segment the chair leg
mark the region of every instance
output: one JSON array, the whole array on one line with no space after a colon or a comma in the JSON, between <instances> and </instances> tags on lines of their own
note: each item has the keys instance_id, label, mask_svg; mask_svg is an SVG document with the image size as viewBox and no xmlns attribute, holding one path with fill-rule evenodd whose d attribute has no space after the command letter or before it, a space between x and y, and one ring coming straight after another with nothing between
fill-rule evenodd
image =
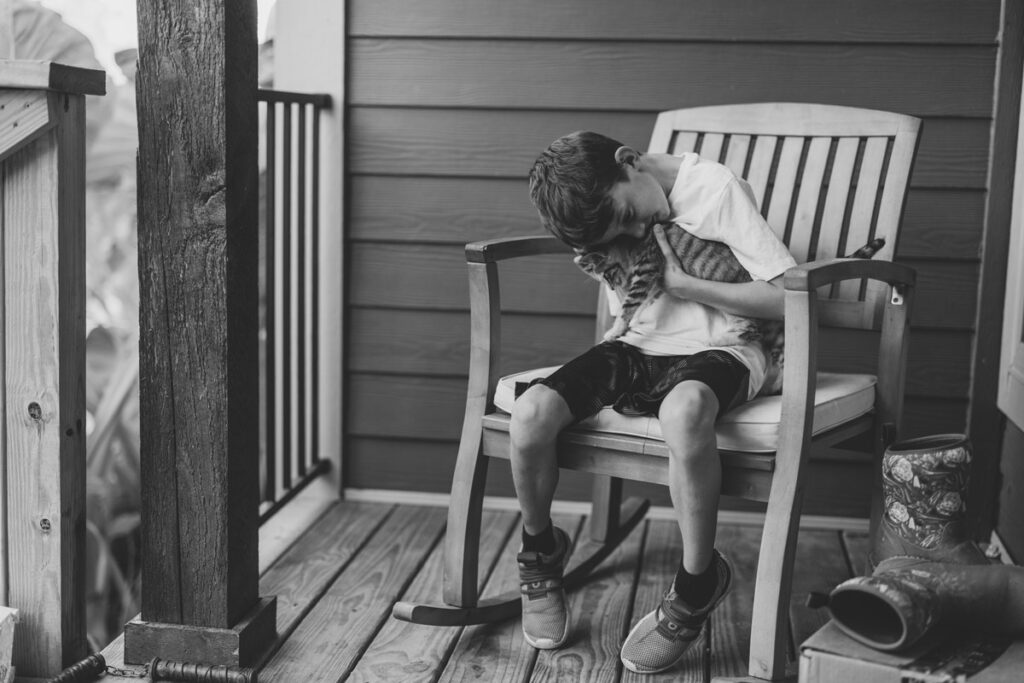
<instances>
[{"instance_id":1,"label":"chair leg","mask_svg":"<svg viewBox=\"0 0 1024 683\"><path fill-rule=\"evenodd\" d=\"M444 562L443 599L446 604L461 607L475 607L478 599L478 573L481 515L488 462L489 458L481 453L479 439L467 438L464 434L453 478L444 546Z\"/></svg>"},{"instance_id":2,"label":"chair leg","mask_svg":"<svg viewBox=\"0 0 1024 683\"><path fill-rule=\"evenodd\" d=\"M619 529L622 503L622 482L620 478L602 475L593 475L592 512L590 522L590 535L592 540L599 543L603 543L616 536Z\"/></svg>"},{"instance_id":3,"label":"chair leg","mask_svg":"<svg viewBox=\"0 0 1024 683\"><path fill-rule=\"evenodd\" d=\"M757 679L775 681L785 680L792 672L788 657L788 645L789 607L792 590L793 570L798 536L801 495L794 490L789 490L787 495L773 496L769 502L759 553L752 615L749 674Z\"/></svg>"}]
</instances>

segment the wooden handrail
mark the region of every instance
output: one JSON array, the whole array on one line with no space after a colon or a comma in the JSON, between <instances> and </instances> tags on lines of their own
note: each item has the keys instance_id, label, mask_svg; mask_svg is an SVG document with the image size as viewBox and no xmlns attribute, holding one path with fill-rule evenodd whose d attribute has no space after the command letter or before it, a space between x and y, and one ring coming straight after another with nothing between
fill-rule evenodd
<instances>
[{"instance_id":1,"label":"wooden handrail","mask_svg":"<svg viewBox=\"0 0 1024 683\"><path fill-rule=\"evenodd\" d=\"M70 66L50 61L0 59L0 88L13 88L35 90L48 90L67 94L90 95L106 95L105 71Z\"/></svg>"}]
</instances>

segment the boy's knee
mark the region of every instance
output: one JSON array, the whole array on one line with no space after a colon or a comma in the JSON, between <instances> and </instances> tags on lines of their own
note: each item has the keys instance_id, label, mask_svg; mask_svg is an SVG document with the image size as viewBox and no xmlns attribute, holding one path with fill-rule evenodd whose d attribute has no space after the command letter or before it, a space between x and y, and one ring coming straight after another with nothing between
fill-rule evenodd
<instances>
[{"instance_id":1,"label":"boy's knee","mask_svg":"<svg viewBox=\"0 0 1024 683\"><path fill-rule=\"evenodd\" d=\"M520 450L527 449L533 445L547 443L555 439L567 420L567 416L571 415L562 396L546 385L539 384L531 387L516 400L513 406L510 424L510 436L513 446Z\"/></svg>"},{"instance_id":2,"label":"boy's knee","mask_svg":"<svg viewBox=\"0 0 1024 683\"><path fill-rule=\"evenodd\" d=\"M676 386L666 397L659 412L659 420L662 424L663 431L667 429L681 431L688 434L712 434L717 417L719 402L713 390L703 382L687 381Z\"/></svg>"}]
</instances>

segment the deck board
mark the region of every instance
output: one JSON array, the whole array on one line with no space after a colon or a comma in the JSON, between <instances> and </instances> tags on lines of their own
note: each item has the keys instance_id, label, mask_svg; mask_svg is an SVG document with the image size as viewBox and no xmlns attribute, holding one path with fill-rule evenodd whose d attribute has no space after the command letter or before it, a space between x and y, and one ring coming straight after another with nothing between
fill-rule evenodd
<instances>
[{"instance_id":1,"label":"deck board","mask_svg":"<svg viewBox=\"0 0 1024 683\"><path fill-rule=\"evenodd\" d=\"M266 681L304 680L312 683L344 680L390 614L391 607L417 573L440 538L445 518L443 508L399 507L385 522L374 536L373 541L362 550L326 592L261 671L260 678Z\"/></svg>"},{"instance_id":2,"label":"deck board","mask_svg":"<svg viewBox=\"0 0 1024 683\"><path fill-rule=\"evenodd\" d=\"M460 633L461 628L431 628L389 618L374 639L373 645L360 659L348 680L353 682L374 683L393 681L397 683L432 682ZM482 577L480 584L484 584L497 557L518 518L514 512L484 511L481 523L481 548L479 561ZM441 602L441 584L443 576L443 552L433 552L401 599L414 602Z\"/></svg>"},{"instance_id":3,"label":"deck board","mask_svg":"<svg viewBox=\"0 0 1024 683\"><path fill-rule=\"evenodd\" d=\"M806 605L807 596L812 592L827 593L838 584L850 577L850 573L841 542L841 532L832 530L806 530L801 530L798 542L798 556L794 568L793 590L790 611L790 627L793 644L798 645L823 626L829 619L828 610L821 608L811 608Z\"/></svg>"},{"instance_id":4,"label":"deck board","mask_svg":"<svg viewBox=\"0 0 1024 683\"><path fill-rule=\"evenodd\" d=\"M658 606L666 590L674 579L681 558L682 548L678 526L674 521L650 520L647 525L641 568L638 576L634 602L628 628L632 628L640 619ZM665 673L639 675L624 669L621 679L622 683L667 683L671 682L696 683L703 681L703 667L701 655L703 636L692 646L678 666Z\"/></svg>"},{"instance_id":5,"label":"deck board","mask_svg":"<svg viewBox=\"0 0 1024 683\"><path fill-rule=\"evenodd\" d=\"M725 526L718 529L716 545L731 562L734 570L733 587L713 615L711 670L712 676L743 676L747 675L754 583L760 546L761 528L754 526Z\"/></svg>"},{"instance_id":6,"label":"deck board","mask_svg":"<svg viewBox=\"0 0 1024 683\"><path fill-rule=\"evenodd\" d=\"M526 644L521 629L521 619L468 627L462 632L450 657L438 680L439 683L449 683L473 681L501 681L505 683L520 683L529 680L537 659L537 651ZM515 558L520 545L520 535L516 533L510 537L484 590L484 595L500 595L518 588L518 572ZM572 537L577 539L582 528L582 517L578 515L553 515L553 523L567 531Z\"/></svg>"},{"instance_id":7,"label":"deck board","mask_svg":"<svg viewBox=\"0 0 1024 683\"><path fill-rule=\"evenodd\" d=\"M844 546L847 559L853 576L867 575L871 573L868 556L870 544L868 535L863 532L844 532L842 536L842 541Z\"/></svg>"},{"instance_id":8,"label":"deck board","mask_svg":"<svg viewBox=\"0 0 1024 683\"><path fill-rule=\"evenodd\" d=\"M519 619L461 629L420 626L393 620L389 612L397 599L439 602L444 508L369 503L341 502L329 510L261 576L261 594L278 596L278 641L259 674L259 681L411 681L524 683L528 681L655 683L703 681L702 641L697 642L680 665L662 675L636 676L622 668L617 652L628 629L655 606L674 575L682 551L677 525L671 520L650 520L636 530L585 585L569 596L575 625L568 646L557 652L539 653L524 642ZM712 676L746 675L753 588L760 538L759 526L725 525L718 530L717 545L732 561L735 571L734 588L715 613L709 666ZM861 568L868 540L865 533L802 529L798 545L791 614L793 640L797 645L827 619L826 611L803 607L808 590L825 591ZM484 516L481 574L484 595L496 595L517 587L515 557L519 544L519 517L513 512L486 511ZM587 517L564 513L553 520L577 538L577 547L587 544ZM103 652L112 666L122 666L122 642L119 638ZM139 680L108 675L104 680L113 683ZM573 559L577 560L586 552L580 547Z\"/></svg>"},{"instance_id":9,"label":"deck board","mask_svg":"<svg viewBox=\"0 0 1024 683\"><path fill-rule=\"evenodd\" d=\"M619 649L626 631L636 573L641 551L643 535L635 529L590 577L586 584L568 596L571 628L568 642L562 649L540 652L531 679L531 683L549 683L553 681L584 681L596 683L611 683L619 680L620 670ZM581 547L578 554L583 557L588 553Z\"/></svg>"},{"instance_id":10,"label":"deck board","mask_svg":"<svg viewBox=\"0 0 1024 683\"><path fill-rule=\"evenodd\" d=\"M260 595L277 596L277 629L279 634L286 635L292 631L303 616L356 555L373 534L395 510L394 506L349 503L334 505L297 540L295 544L264 572L260 579Z\"/></svg>"}]
</instances>

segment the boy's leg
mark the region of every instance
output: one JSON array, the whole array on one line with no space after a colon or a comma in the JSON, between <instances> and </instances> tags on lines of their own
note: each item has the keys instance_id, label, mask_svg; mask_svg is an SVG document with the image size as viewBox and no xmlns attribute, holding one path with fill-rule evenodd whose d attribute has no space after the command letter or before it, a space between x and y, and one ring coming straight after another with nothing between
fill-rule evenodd
<instances>
[{"instance_id":1,"label":"boy's leg","mask_svg":"<svg viewBox=\"0 0 1024 683\"><path fill-rule=\"evenodd\" d=\"M513 480L523 519L523 543L517 556L522 602L522 629L527 642L538 649L553 649L563 645L568 636L570 626L565 592L561 582L569 550L569 537L564 531L553 527L550 520L550 509L558 479L555 443L559 432L574 421L569 407L557 391L541 383L529 388L515 403L510 424L511 460Z\"/></svg>"},{"instance_id":2,"label":"boy's leg","mask_svg":"<svg viewBox=\"0 0 1024 683\"><path fill-rule=\"evenodd\" d=\"M550 521L550 509L559 475L556 461L555 442L560 431L573 422L573 416L566 402L558 392L546 385L536 384L523 393L514 403L510 428L511 451L510 456L513 481L523 518L523 526L528 534L537 535L546 530Z\"/></svg>"},{"instance_id":3,"label":"boy's leg","mask_svg":"<svg viewBox=\"0 0 1024 683\"><path fill-rule=\"evenodd\" d=\"M710 565L715 539L722 473L714 426L719 408L719 401L710 387L699 381L684 381L676 386L664 400L659 415L663 436L670 452L669 463L669 482L670 494L680 531L684 550L681 565L690 575L700 575Z\"/></svg>"},{"instance_id":4,"label":"boy's leg","mask_svg":"<svg viewBox=\"0 0 1024 683\"><path fill-rule=\"evenodd\" d=\"M570 538L564 531L553 527L550 521L550 509L558 479L556 443L559 432L576 421L596 412L622 392L621 380L635 375L630 365L637 353L621 344L610 343L598 345L563 366L547 378L527 389L514 403L510 427L511 457L513 480L523 517L523 545L517 557L523 604L523 631L527 642L537 648L548 649L560 647L568 637L569 623L565 592L562 586L563 572L570 548Z\"/></svg>"},{"instance_id":5,"label":"boy's leg","mask_svg":"<svg viewBox=\"0 0 1024 683\"><path fill-rule=\"evenodd\" d=\"M670 492L683 543L683 556L676 579L666 593L659 608L649 614L634 626L623 645L621 657L626 668L639 673L653 673L670 668L681 660L691 643L698 637L707 617L725 595L731 583L731 570L726 560L714 548L721 479L721 465L717 448L715 422L724 405L732 406L741 391L745 397L747 377L745 368L729 359L712 358L708 363L697 361L690 363L703 369L686 366L679 382L670 389L662 401L658 414L663 436L669 449L669 480Z\"/></svg>"}]
</instances>

